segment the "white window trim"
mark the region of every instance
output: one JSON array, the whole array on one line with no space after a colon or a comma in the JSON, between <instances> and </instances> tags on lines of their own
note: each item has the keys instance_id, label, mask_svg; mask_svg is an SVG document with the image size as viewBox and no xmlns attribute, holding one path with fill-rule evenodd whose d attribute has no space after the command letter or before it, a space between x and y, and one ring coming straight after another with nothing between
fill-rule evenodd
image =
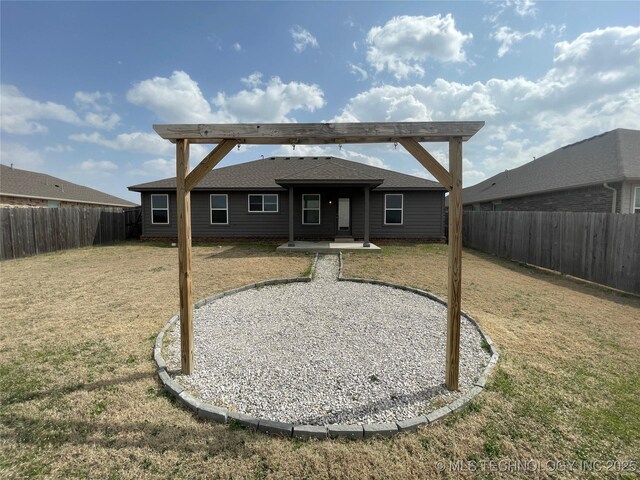
<instances>
[{"instance_id":1,"label":"white window trim","mask_svg":"<svg viewBox=\"0 0 640 480\"><path fill-rule=\"evenodd\" d=\"M229 211L228 194L210 194L210 210L209 214L210 220L210 225L229 225ZM226 211L226 222L222 223L223 222L212 222L212 213L214 210L219 211L223 210ZM212 208L212 196L224 196L225 198L226 208Z\"/></svg>"},{"instance_id":2,"label":"white window trim","mask_svg":"<svg viewBox=\"0 0 640 480\"><path fill-rule=\"evenodd\" d=\"M633 213L640 213L640 207L636 207L637 202L640 197L640 186L635 186L634 191L635 192L634 196L634 200L632 204L633 209Z\"/></svg>"},{"instance_id":3,"label":"white window trim","mask_svg":"<svg viewBox=\"0 0 640 480\"><path fill-rule=\"evenodd\" d=\"M169 194L150 194L151 220L151 224L156 225L169 225L170 221L170 217L169 208L170 207L169 200ZM154 218L153 214L154 210L167 210L167 222L154 222L153 218ZM166 203L167 207L165 208L153 208L153 197L159 197L161 196L166 197L167 201Z\"/></svg>"},{"instance_id":4,"label":"white window trim","mask_svg":"<svg viewBox=\"0 0 640 480\"><path fill-rule=\"evenodd\" d=\"M302 194L302 225L309 225L316 226L321 225L321 194ZM318 210L318 223L308 223L304 221L304 216L305 210ZM318 208L305 208L305 196L318 196Z\"/></svg>"},{"instance_id":5,"label":"white window trim","mask_svg":"<svg viewBox=\"0 0 640 480\"><path fill-rule=\"evenodd\" d=\"M403 225L404 221L404 194L392 193L394 194L385 194L384 211L384 225L395 226L399 226ZM395 211L400 210L401 212L401 223L387 223L387 218L386 216L387 210L391 210ZM387 208L387 197L390 195L398 196L397 195L401 196L402 203L400 208Z\"/></svg>"},{"instance_id":6,"label":"white window trim","mask_svg":"<svg viewBox=\"0 0 640 480\"><path fill-rule=\"evenodd\" d=\"M272 214L279 213L279 194L248 194L247 199L247 209L248 213L261 213ZM264 208L265 203L264 202L264 198L266 195L271 196L276 196L276 211L265 211ZM262 196L262 210L250 210L250 196Z\"/></svg>"}]
</instances>

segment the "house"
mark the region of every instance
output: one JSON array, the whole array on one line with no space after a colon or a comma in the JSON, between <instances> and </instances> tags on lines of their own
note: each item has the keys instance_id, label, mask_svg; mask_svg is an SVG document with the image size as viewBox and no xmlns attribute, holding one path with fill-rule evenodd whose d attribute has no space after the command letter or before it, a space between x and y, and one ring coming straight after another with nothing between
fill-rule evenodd
<instances>
[{"instance_id":1,"label":"house","mask_svg":"<svg viewBox=\"0 0 640 480\"><path fill-rule=\"evenodd\" d=\"M349 237L358 239L379 238L404 238L442 240L444 236L444 189L439 183L420 178L335 157L272 157L212 170L191 192L192 235L194 239L236 237L265 238L287 238L292 228L295 240L316 240ZM155 238L172 239L177 237L176 179L171 178L129 187L132 191L140 192L143 215L143 239Z\"/></svg>"},{"instance_id":2,"label":"house","mask_svg":"<svg viewBox=\"0 0 640 480\"><path fill-rule=\"evenodd\" d=\"M640 130L617 129L561 148L517 168L500 173L476 185L463 189L463 209L468 210L568 211L588 212L640 213Z\"/></svg>"},{"instance_id":3,"label":"house","mask_svg":"<svg viewBox=\"0 0 640 480\"><path fill-rule=\"evenodd\" d=\"M117 207L121 208L136 207L135 203L116 197L94 189L72 183L49 175L15 168L12 166L0 165L0 207L43 207L53 208L77 206L86 207Z\"/></svg>"}]
</instances>

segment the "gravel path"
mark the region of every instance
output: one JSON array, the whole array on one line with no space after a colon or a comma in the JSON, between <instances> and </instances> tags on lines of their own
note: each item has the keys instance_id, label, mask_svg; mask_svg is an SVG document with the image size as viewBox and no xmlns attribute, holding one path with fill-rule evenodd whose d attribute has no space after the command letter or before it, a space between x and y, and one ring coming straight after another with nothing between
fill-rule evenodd
<instances>
[{"instance_id":1,"label":"gravel path","mask_svg":"<svg viewBox=\"0 0 640 480\"><path fill-rule=\"evenodd\" d=\"M190 376L176 376L178 381L206 402L258 417L284 422L317 424L386 422L406 419L432 411L431 402L438 396L454 397L444 386L446 323L446 307L422 296L389 287L351 282L337 282L338 256L326 254L318 259L314 280L309 283L296 283L249 290L222 298L194 311L195 372ZM463 317L461 324L461 351L460 384L462 392L470 388L489 360L489 354L481 348L481 336L474 326ZM170 337L167 359L169 369L179 370L179 329L175 328Z\"/></svg>"}]
</instances>

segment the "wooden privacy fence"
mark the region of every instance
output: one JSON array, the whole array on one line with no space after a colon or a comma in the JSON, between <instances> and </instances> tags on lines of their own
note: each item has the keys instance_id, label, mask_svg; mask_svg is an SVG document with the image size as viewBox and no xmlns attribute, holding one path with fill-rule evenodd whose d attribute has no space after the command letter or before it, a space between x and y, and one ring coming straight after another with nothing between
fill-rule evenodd
<instances>
[{"instance_id":1,"label":"wooden privacy fence","mask_svg":"<svg viewBox=\"0 0 640 480\"><path fill-rule=\"evenodd\" d=\"M127 234L135 230L132 219L139 219L139 209L129 209L125 211L118 208L98 208L67 207L63 208L0 208L0 260L17 258L55 251L121 241L132 236Z\"/></svg>"},{"instance_id":2,"label":"wooden privacy fence","mask_svg":"<svg viewBox=\"0 0 640 480\"><path fill-rule=\"evenodd\" d=\"M640 294L640 215L632 214L557 212L487 212L465 211L463 215L463 245L500 256L539 266L619 289Z\"/></svg>"}]
</instances>

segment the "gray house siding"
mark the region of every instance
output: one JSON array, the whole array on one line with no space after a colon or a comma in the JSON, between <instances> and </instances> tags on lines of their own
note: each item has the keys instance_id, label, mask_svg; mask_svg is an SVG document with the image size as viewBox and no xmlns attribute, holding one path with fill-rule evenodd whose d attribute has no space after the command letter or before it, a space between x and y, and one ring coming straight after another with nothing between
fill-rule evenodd
<instances>
[{"instance_id":1,"label":"gray house siding","mask_svg":"<svg viewBox=\"0 0 640 480\"><path fill-rule=\"evenodd\" d=\"M597 212L606 213L612 211L613 192L600 185L591 186L512 198L505 198L491 202L484 202L477 204L468 204L464 205L464 210L490 210L515 211L561 211L584 212ZM622 183L615 183L609 185L617 190L616 211L620 212L620 202L622 191Z\"/></svg>"},{"instance_id":2,"label":"gray house siding","mask_svg":"<svg viewBox=\"0 0 640 480\"><path fill-rule=\"evenodd\" d=\"M191 196L192 224L192 237L232 237L236 238L247 237L286 237L288 233L288 194L282 191L256 192L246 192L220 191L212 192L192 191ZM177 215L176 194L168 192L153 192L155 193L169 193L169 225L159 225L151 223L150 193L142 192L143 232L143 237L177 237ZM248 193L278 193L278 213L268 212L264 213L248 212ZM228 224L211 224L210 209L210 197L211 193L228 195Z\"/></svg>"},{"instance_id":3,"label":"gray house siding","mask_svg":"<svg viewBox=\"0 0 640 480\"><path fill-rule=\"evenodd\" d=\"M289 214L289 195L287 190L274 191L195 191L191 193L192 227L192 237L248 238L259 237L288 238ZM440 238L444 236L444 191L390 191L386 192L370 192L370 238L376 238ZM364 238L364 189L359 187L342 187L304 188L296 187L294 191L294 235L296 239L333 239L337 234L338 198L349 197L350 203L351 235L355 238ZM177 238L177 213L175 192L165 192L157 191L152 194L169 194L169 225L151 224L151 192L142 192L141 197L143 220L143 238ZM404 194L403 225L384 225L384 193L400 193ZM302 225L302 194L321 194L321 225ZM278 193L278 213L260 213L248 212L248 194ZM228 194L228 225L211 225L209 201L211 193Z\"/></svg>"},{"instance_id":4,"label":"gray house siding","mask_svg":"<svg viewBox=\"0 0 640 480\"><path fill-rule=\"evenodd\" d=\"M150 237L177 237L177 217L176 194L169 192L162 192L158 191L153 194L169 194L169 225L164 225L152 224L151 219L151 197L149 193L141 193L142 216L143 228L143 236Z\"/></svg>"},{"instance_id":5,"label":"gray house siding","mask_svg":"<svg viewBox=\"0 0 640 480\"><path fill-rule=\"evenodd\" d=\"M374 192L371 196L371 213L370 234L371 238L439 238L444 236L444 210L443 206L444 192L440 191L399 191L395 192ZM400 193L404 194L403 225L384 225L384 193Z\"/></svg>"}]
</instances>

